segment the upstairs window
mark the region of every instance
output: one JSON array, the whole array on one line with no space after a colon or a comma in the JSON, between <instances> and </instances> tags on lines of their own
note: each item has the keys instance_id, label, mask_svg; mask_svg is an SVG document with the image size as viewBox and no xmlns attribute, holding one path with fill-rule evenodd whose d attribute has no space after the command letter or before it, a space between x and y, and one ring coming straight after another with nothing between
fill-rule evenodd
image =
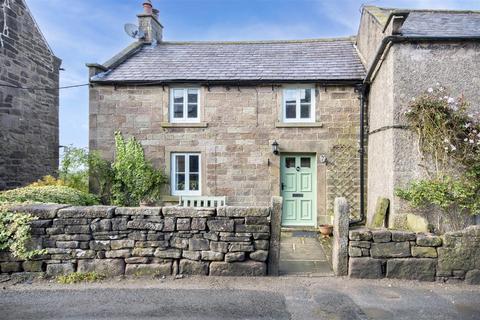
<instances>
[{"instance_id":1,"label":"upstairs window","mask_svg":"<svg viewBox=\"0 0 480 320\"><path fill-rule=\"evenodd\" d=\"M315 122L315 88L301 88L299 89L284 89L283 94L283 122Z\"/></svg>"},{"instance_id":2,"label":"upstairs window","mask_svg":"<svg viewBox=\"0 0 480 320\"><path fill-rule=\"evenodd\" d=\"M170 109L170 121L173 123L186 123L199 122L199 88L174 88L171 90Z\"/></svg>"},{"instance_id":3,"label":"upstairs window","mask_svg":"<svg viewBox=\"0 0 480 320\"><path fill-rule=\"evenodd\" d=\"M200 181L201 173L201 162L200 154L196 153L172 153L171 174L172 195L201 195L200 187L201 179Z\"/></svg>"}]
</instances>

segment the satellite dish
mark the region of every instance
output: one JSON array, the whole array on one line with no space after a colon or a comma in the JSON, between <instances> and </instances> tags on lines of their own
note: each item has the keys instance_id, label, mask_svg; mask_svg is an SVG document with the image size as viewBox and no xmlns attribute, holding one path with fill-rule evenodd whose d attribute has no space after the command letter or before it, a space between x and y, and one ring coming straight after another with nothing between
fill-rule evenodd
<instances>
[{"instance_id":1,"label":"satellite dish","mask_svg":"<svg viewBox=\"0 0 480 320\"><path fill-rule=\"evenodd\" d=\"M141 39L145 37L145 34L140 28L133 24L127 23L124 27L125 32L132 38Z\"/></svg>"}]
</instances>

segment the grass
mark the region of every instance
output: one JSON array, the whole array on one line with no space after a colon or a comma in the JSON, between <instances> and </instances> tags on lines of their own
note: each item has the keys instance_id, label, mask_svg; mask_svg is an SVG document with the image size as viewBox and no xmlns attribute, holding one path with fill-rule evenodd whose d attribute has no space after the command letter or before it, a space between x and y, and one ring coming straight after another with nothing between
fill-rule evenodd
<instances>
[{"instance_id":1,"label":"grass","mask_svg":"<svg viewBox=\"0 0 480 320\"><path fill-rule=\"evenodd\" d=\"M58 283L65 284L73 284L81 282L93 282L101 280L102 280L106 277L104 275L94 272L89 272L85 273L79 272L74 272L67 275L63 275L58 277L57 279Z\"/></svg>"}]
</instances>

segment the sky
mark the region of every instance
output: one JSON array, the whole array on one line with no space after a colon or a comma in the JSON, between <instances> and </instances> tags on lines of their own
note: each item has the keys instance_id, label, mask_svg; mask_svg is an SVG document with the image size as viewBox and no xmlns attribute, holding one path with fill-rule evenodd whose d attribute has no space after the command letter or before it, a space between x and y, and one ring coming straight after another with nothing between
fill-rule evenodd
<instances>
[{"instance_id":1,"label":"sky","mask_svg":"<svg viewBox=\"0 0 480 320\"><path fill-rule=\"evenodd\" d=\"M255 40L304 39L356 35L362 4L400 8L471 9L480 10L480 0L224 0L153 0L154 7L160 10L160 20L164 27L164 39L168 41L205 40ZM141 0L26 0L39 26L56 55L62 60L62 66L65 70L60 72L60 85L64 86L88 83L88 73L85 63L95 62L103 63L131 43L133 39L126 35L123 30L124 23L137 23L136 14L143 12ZM88 147L88 86L60 91L60 144L81 147Z\"/></svg>"}]
</instances>

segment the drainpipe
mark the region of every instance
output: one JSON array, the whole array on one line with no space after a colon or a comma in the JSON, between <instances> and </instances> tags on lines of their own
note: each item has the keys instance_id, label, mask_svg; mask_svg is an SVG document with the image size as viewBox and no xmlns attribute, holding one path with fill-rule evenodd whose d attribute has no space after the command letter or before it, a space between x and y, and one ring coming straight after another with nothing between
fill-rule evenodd
<instances>
[{"instance_id":1,"label":"drainpipe","mask_svg":"<svg viewBox=\"0 0 480 320\"><path fill-rule=\"evenodd\" d=\"M350 225L359 224L364 222L365 216L365 112L366 106L367 92L368 88L366 84L364 84L357 87L360 94L360 128L359 132L360 140L359 152L360 156L360 208L359 217L354 219L350 219Z\"/></svg>"}]
</instances>

